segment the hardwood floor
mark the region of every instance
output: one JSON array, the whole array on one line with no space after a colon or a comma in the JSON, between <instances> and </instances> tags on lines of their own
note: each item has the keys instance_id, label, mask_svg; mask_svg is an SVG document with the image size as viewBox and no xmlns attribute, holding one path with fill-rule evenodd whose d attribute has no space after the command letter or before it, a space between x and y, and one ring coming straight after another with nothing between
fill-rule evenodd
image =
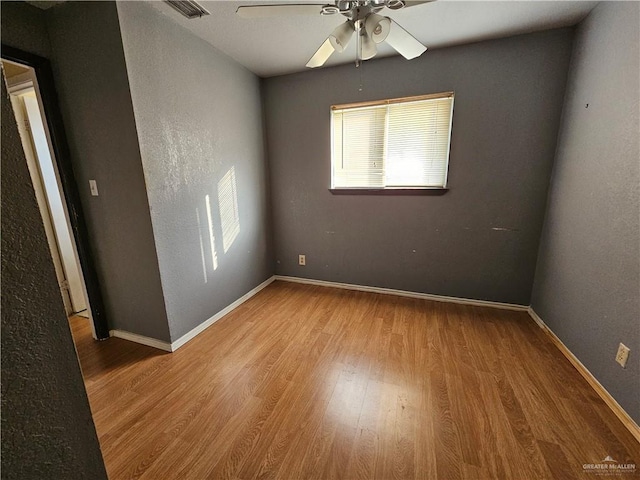
<instances>
[{"instance_id":1,"label":"hardwood floor","mask_svg":"<svg viewBox=\"0 0 640 480\"><path fill-rule=\"evenodd\" d=\"M381 479L494 479L596 478L596 474L583 472L583 464L600 463L608 454L619 462L640 464L640 445L526 313L475 307L281 282L275 282L171 355L116 338L94 343L86 319L74 318L71 323L109 479L306 478ZM634 479L639 472L620 476Z\"/></svg>"}]
</instances>

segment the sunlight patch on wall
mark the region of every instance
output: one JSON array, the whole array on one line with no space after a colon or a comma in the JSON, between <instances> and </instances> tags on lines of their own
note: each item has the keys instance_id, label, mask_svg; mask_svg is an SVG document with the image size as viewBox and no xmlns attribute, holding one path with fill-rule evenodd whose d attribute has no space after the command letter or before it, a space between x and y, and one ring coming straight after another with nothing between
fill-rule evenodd
<instances>
[{"instance_id":1,"label":"sunlight patch on wall","mask_svg":"<svg viewBox=\"0 0 640 480\"><path fill-rule=\"evenodd\" d=\"M202 233L202 229L200 217L199 210L200 209L196 208L196 216L197 220L198 232L200 247L201 256L203 272L204 280L205 283L209 283L208 282L206 263L204 249L204 245Z\"/></svg>"},{"instance_id":2,"label":"sunlight patch on wall","mask_svg":"<svg viewBox=\"0 0 640 480\"><path fill-rule=\"evenodd\" d=\"M206 203L207 214L209 231L210 241L212 256L212 263L214 271L218 269L218 263L217 254L215 246L215 237L213 231L213 227L212 216L211 212L210 199L209 195L206 195L205 199Z\"/></svg>"},{"instance_id":3,"label":"sunlight patch on wall","mask_svg":"<svg viewBox=\"0 0 640 480\"><path fill-rule=\"evenodd\" d=\"M235 166L231 168L218 183L218 194L219 206L223 235L223 248L225 253L227 252L237 237L240 231L240 225L238 207L236 182L235 171Z\"/></svg>"},{"instance_id":4,"label":"sunlight patch on wall","mask_svg":"<svg viewBox=\"0 0 640 480\"><path fill-rule=\"evenodd\" d=\"M159 175L157 179L162 186L162 191L171 197L176 196L186 188L205 184L207 179L213 177L217 169L222 168L219 164L219 160L211 157L211 149L217 140L212 131L199 124L194 124L193 119L187 114L180 115L176 114L169 119L160 119L162 131L161 137L163 148L160 165L149 173L153 175ZM149 145L149 149L154 149L157 143L157 138L153 136L153 146ZM189 158L188 163L183 160Z\"/></svg>"}]
</instances>

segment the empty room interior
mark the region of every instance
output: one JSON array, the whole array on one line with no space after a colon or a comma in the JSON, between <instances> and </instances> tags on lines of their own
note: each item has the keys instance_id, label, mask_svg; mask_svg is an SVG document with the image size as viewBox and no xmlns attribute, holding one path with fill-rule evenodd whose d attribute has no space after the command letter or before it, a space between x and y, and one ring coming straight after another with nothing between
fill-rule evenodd
<instances>
[{"instance_id":1,"label":"empty room interior","mask_svg":"<svg viewBox=\"0 0 640 480\"><path fill-rule=\"evenodd\" d=\"M640 1L389 1L273 1L1 1L2 71L2 478L93 479L522 479L637 478L640 467Z\"/></svg>"}]
</instances>

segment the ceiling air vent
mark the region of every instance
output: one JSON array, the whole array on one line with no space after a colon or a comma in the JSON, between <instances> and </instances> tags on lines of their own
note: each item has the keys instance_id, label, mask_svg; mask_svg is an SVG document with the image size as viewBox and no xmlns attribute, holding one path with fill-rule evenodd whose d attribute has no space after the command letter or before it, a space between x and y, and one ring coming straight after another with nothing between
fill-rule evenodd
<instances>
[{"instance_id":1,"label":"ceiling air vent","mask_svg":"<svg viewBox=\"0 0 640 480\"><path fill-rule=\"evenodd\" d=\"M207 10L195 1L191 0L165 0L165 2L172 6L176 10L189 19L198 18L210 14Z\"/></svg>"}]
</instances>

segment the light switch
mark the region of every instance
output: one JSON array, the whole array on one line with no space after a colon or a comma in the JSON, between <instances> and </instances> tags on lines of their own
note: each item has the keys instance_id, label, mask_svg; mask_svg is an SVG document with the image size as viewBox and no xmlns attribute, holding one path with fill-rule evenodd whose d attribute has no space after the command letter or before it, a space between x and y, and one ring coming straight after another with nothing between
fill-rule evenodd
<instances>
[{"instance_id":1,"label":"light switch","mask_svg":"<svg viewBox=\"0 0 640 480\"><path fill-rule=\"evenodd\" d=\"M98 193L97 183L96 180L89 180L91 194L92 196L96 196L100 195Z\"/></svg>"}]
</instances>

